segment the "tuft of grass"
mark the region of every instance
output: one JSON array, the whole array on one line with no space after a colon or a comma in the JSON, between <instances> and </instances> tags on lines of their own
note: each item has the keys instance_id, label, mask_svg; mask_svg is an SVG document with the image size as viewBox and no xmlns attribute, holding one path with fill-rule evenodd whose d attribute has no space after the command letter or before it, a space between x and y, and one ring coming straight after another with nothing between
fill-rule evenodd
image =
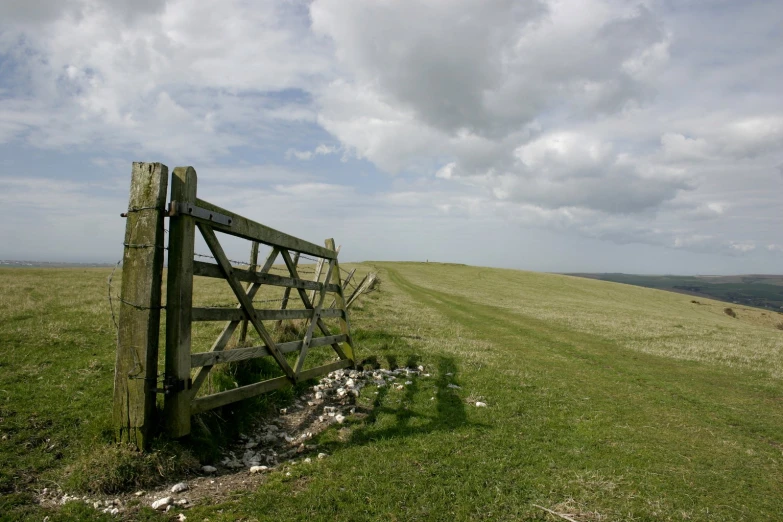
<instances>
[{"instance_id":1,"label":"tuft of grass","mask_svg":"<svg viewBox=\"0 0 783 522\"><path fill-rule=\"evenodd\" d=\"M199 466L199 461L186 449L175 443L159 443L150 451L143 454L130 445L121 444L97 445L86 452L75 462L66 469L66 480L64 484L69 491L76 491L106 494L112 494L155 487L174 477L182 476L195 472Z\"/></svg>"},{"instance_id":2,"label":"tuft of grass","mask_svg":"<svg viewBox=\"0 0 783 522\"><path fill-rule=\"evenodd\" d=\"M302 339L304 332L303 324L299 321L286 320L281 323L281 326L273 331L275 342L281 343L293 341Z\"/></svg>"}]
</instances>

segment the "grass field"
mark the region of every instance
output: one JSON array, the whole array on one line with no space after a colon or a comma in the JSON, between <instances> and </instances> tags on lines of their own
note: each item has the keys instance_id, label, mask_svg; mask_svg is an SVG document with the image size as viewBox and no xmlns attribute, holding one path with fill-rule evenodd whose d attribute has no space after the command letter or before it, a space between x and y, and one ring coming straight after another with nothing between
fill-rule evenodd
<instances>
[{"instance_id":1,"label":"grass field","mask_svg":"<svg viewBox=\"0 0 783 522\"><path fill-rule=\"evenodd\" d=\"M783 506L783 332L776 327L783 315L758 309L735 307L736 318L724 313L725 303L655 290L567 276L430 263L364 263L360 270L379 270L382 290L368 295L352 313L352 325L360 359L387 367L423 364L432 375L400 390L365 388L357 401L373 410L371 415L323 432L317 441L331 457L271 475L258 490L214 500L186 511L189 520L559 520L535 505L570 514L576 520L780 520ZM0 269L0 462L0 519L59 520L112 519L75 504L48 510L33 505L31 491L47 486L86 487L84 463L111 452L111 398L115 335L105 296L107 269ZM229 289L205 285L199 294L203 300L229 302ZM160 453L200 451L188 442L160 444ZM145 511L136 516L152 520L174 518ZM199 340L213 334L207 328L193 334ZM94 474L112 466L111 458L93 470ZM178 472L173 468L162 471L173 480ZM488 403L486 408L474 407L476 399ZM271 400L289 400L283 393Z\"/></svg>"}]
</instances>

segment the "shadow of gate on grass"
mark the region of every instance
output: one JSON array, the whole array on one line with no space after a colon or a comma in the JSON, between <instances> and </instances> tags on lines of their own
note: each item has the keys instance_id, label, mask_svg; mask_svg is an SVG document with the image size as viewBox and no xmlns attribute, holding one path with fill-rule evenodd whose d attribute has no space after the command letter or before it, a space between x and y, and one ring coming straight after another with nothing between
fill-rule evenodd
<instances>
[{"instance_id":1,"label":"shadow of gate on grass","mask_svg":"<svg viewBox=\"0 0 783 522\"><path fill-rule=\"evenodd\" d=\"M341 430L350 429L350 436L341 440L324 441L318 445L322 448L332 450L345 445L359 445L379 440L408 437L440 431L452 431L459 428L489 428L487 424L469 421L465 408L466 404L459 394L459 389L449 388L448 384L456 384L457 367L453 358L442 356L438 358L436 378L430 381L435 383L434 397L435 401L434 413L415 412L412 407L417 394L424 393L423 384L428 382L428 378L418 377L412 379L412 384L404 386L398 401L390 385L378 388L378 394L364 419L348 419ZM389 415L394 417L393 424L380 429L375 429L379 420ZM385 356L390 363L390 367L394 367L394 356ZM362 413L362 408L357 406L356 412Z\"/></svg>"}]
</instances>

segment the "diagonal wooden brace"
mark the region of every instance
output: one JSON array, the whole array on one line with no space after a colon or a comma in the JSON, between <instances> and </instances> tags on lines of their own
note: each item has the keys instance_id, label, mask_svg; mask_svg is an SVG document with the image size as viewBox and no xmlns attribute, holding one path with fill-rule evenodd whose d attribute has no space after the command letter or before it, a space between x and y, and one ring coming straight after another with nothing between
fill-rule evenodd
<instances>
[{"instance_id":1,"label":"diagonal wooden brace","mask_svg":"<svg viewBox=\"0 0 783 522\"><path fill-rule=\"evenodd\" d=\"M321 320L320 316L326 293L326 283L330 280L334 266L334 262L329 259L329 264L324 285L322 286L318 295L318 300L316 305L314 308L314 313L304 337L302 347L294 368L295 375L299 376L301 371L307 354L309 350L313 335L314 326Z\"/></svg>"},{"instance_id":2,"label":"diagonal wooden brace","mask_svg":"<svg viewBox=\"0 0 783 522\"><path fill-rule=\"evenodd\" d=\"M292 260L289 252L285 249L281 249L280 253L290 273L293 278L299 279L296 267ZM306 309L313 309L313 306L309 299L305 290L301 289L297 289L300 297ZM332 347L341 359L348 359L342 348L338 343L333 343ZM331 335L331 333L322 319L318 318L317 325L324 335Z\"/></svg>"},{"instance_id":3,"label":"diagonal wooden brace","mask_svg":"<svg viewBox=\"0 0 783 522\"><path fill-rule=\"evenodd\" d=\"M224 350L237 327L240 325L240 321L229 321L225 326L223 330L211 347L210 352L215 352ZM212 365L200 367L194 378L191 391L191 398L194 399L198 391L212 368ZM259 273L267 273L271 268L279 253L279 249L276 247L271 251ZM247 291L248 298L252 301L261 286L261 283L253 283ZM241 309L241 304L236 307Z\"/></svg>"},{"instance_id":4,"label":"diagonal wooden brace","mask_svg":"<svg viewBox=\"0 0 783 522\"><path fill-rule=\"evenodd\" d=\"M224 273L227 280L249 320L252 324L276 361L285 374L291 381L295 383L295 376L293 371L284 356L277 348L276 344L256 315L252 301L248 296L240 282L233 276L233 270L212 228L204 223L196 223L209 248Z\"/></svg>"}]
</instances>

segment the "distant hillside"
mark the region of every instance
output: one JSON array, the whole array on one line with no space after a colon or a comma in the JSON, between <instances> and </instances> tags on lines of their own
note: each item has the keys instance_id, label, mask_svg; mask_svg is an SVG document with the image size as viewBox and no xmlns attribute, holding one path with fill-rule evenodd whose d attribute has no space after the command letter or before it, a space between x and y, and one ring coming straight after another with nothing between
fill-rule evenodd
<instances>
[{"instance_id":1,"label":"distant hillside","mask_svg":"<svg viewBox=\"0 0 783 522\"><path fill-rule=\"evenodd\" d=\"M637 286L652 288L711 298L735 304L739 304L779 311L783 309L783 275L756 275L710 276L675 276L671 275L655 276L650 276L616 273L573 273L568 275L621 283Z\"/></svg>"}]
</instances>

